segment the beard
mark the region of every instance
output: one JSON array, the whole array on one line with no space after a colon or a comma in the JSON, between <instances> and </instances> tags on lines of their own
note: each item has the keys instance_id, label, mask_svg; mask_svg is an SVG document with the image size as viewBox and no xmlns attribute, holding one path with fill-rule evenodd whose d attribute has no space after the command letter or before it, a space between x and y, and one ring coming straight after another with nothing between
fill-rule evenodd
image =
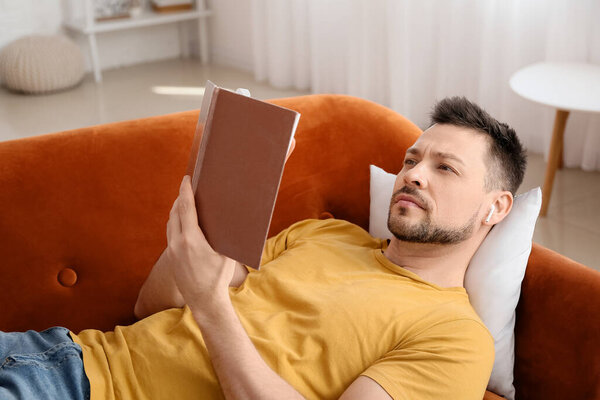
<instances>
[{"instance_id":1,"label":"beard","mask_svg":"<svg viewBox=\"0 0 600 400\"><path fill-rule=\"evenodd\" d=\"M392 202L390 205L387 224L390 231L398 240L412 243L433 244L444 244L446 245L459 243L467 239L472 235L477 217L477 210L473 215L464 225L456 227L443 227L436 225L432 222L430 213L427 206L424 210L425 214L423 220L412 224L400 217L406 215L408 211L406 208L399 208L399 216L392 215L393 199L400 193L406 193L422 199L414 188L404 187L392 195Z\"/></svg>"}]
</instances>

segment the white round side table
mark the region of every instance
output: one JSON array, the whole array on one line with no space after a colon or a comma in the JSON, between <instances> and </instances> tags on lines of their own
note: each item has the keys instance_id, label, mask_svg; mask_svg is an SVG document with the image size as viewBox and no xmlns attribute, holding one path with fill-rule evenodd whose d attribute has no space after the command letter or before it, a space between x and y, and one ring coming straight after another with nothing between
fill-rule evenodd
<instances>
[{"instance_id":1,"label":"white round side table","mask_svg":"<svg viewBox=\"0 0 600 400\"><path fill-rule=\"evenodd\" d=\"M556 108L556 112L550 148L543 189L542 205L540 215L544 217L547 213L556 169L562 167L562 158L564 131L570 111L600 112L600 65L581 63L556 63L542 62L525 67L514 73L510 79L510 86L514 92L529 100Z\"/></svg>"}]
</instances>

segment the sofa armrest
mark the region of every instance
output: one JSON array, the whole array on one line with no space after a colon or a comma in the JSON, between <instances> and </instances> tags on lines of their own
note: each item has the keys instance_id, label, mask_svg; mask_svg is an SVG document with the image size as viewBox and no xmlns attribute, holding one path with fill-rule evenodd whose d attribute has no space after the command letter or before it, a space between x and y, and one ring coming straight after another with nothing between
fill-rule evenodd
<instances>
[{"instance_id":1,"label":"sofa armrest","mask_svg":"<svg viewBox=\"0 0 600 400\"><path fill-rule=\"evenodd\" d=\"M516 311L517 319L515 329L515 386L519 400L536 399L593 399L600 394L600 352L597 347L600 336L600 272L587 267L539 245L534 244L522 286L521 298Z\"/></svg>"}]
</instances>

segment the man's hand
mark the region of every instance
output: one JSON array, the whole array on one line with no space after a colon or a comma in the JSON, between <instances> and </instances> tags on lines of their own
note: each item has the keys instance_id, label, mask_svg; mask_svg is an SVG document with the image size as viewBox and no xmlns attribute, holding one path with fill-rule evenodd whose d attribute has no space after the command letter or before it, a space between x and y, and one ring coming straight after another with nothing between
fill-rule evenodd
<instances>
[{"instance_id":1,"label":"man's hand","mask_svg":"<svg viewBox=\"0 0 600 400\"><path fill-rule=\"evenodd\" d=\"M233 276L237 262L216 252L211 248L197 222L197 216L190 177L186 175L181 183L179 195L172 207L167 227L167 256L170 261L175 282L186 303L194 313L211 313L217 310L222 303L228 300L228 288Z\"/></svg>"},{"instance_id":2,"label":"man's hand","mask_svg":"<svg viewBox=\"0 0 600 400\"><path fill-rule=\"evenodd\" d=\"M152 314L169 308L178 307L183 307L186 303L175 282L174 274L171 267L173 262L169 257L173 255L165 249L153 267L149 275L141 288L136 303L134 313L140 319ZM239 287L244 282L248 272L246 268L240 263L236 263L235 271L229 286ZM296 143L295 139L293 139L286 157L286 162L294 150ZM175 203L172 212L177 208Z\"/></svg>"}]
</instances>

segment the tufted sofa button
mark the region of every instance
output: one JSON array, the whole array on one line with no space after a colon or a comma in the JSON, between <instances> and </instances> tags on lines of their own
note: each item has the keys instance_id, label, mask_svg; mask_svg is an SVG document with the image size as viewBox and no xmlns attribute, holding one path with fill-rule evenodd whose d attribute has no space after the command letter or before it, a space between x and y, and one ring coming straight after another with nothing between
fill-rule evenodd
<instances>
[{"instance_id":1,"label":"tufted sofa button","mask_svg":"<svg viewBox=\"0 0 600 400\"><path fill-rule=\"evenodd\" d=\"M334 218L334 216L330 213L326 211L324 212L323 212L319 215L319 219L321 219L321 220Z\"/></svg>"},{"instance_id":2,"label":"tufted sofa button","mask_svg":"<svg viewBox=\"0 0 600 400\"><path fill-rule=\"evenodd\" d=\"M66 267L59 272L58 276L58 280L61 285L66 287L70 287L74 286L77 281L78 277L76 272L72 269L68 267Z\"/></svg>"}]
</instances>

